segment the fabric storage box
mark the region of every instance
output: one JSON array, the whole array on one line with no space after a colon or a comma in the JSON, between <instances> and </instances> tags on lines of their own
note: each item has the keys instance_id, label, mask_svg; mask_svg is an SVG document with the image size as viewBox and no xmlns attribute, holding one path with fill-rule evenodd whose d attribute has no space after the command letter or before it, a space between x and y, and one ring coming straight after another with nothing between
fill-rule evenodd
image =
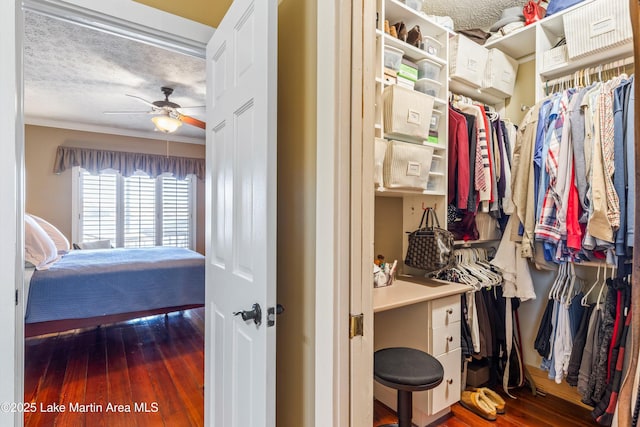
<instances>
[{"instance_id":1,"label":"fabric storage box","mask_svg":"<svg viewBox=\"0 0 640 427\"><path fill-rule=\"evenodd\" d=\"M398 188L420 190L426 189L432 157L434 149L428 146L392 140L388 142L384 163L384 186L387 188Z\"/></svg>"},{"instance_id":2,"label":"fabric storage box","mask_svg":"<svg viewBox=\"0 0 640 427\"><path fill-rule=\"evenodd\" d=\"M509 97L513 94L518 68L518 62L498 49L490 49L488 54L483 87L487 93L496 95Z\"/></svg>"},{"instance_id":3,"label":"fabric storage box","mask_svg":"<svg viewBox=\"0 0 640 427\"><path fill-rule=\"evenodd\" d=\"M404 52L402 50L389 46L384 46L384 66L397 72L400 68L400 66Z\"/></svg>"},{"instance_id":4,"label":"fabric storage box","mask_svg":"<svg viewBox=\"0 0 640 427\"><path fill-rule=\"evenodd\" d=\"M429 59L424 59L416 62L418 68L417 73L417 79L428 78L428 79L437 80L439 79L441 69L441 65Z\"/></svg>"},{"instance_id":5,"label":"fabric storage box","mask_svg":"<svg viewBox=\"0 0 640 427\"><path fill-rule=\"evenodd\" d=\"M568 63L568 55L567 46L568 45L564 44L544 52L542 58L542 70L545 71L553 69L557 67L567 65Z\"/></svg>"},{"instance_id":6,"label":"fabric storage box","mask_svg":"<svg viewBox=\"0 0 640 427\"><path fill-rule=\"evenodd\" d=\"M450 39L449 60L449 67L450 77L461 80L479 89L483 84L485 69L488 57L488 50L484 47L479 45L463 35L458 34ZM473 55L468 54L473 51Z\"/></svg>"},{"instance_id":7,"label":"fabric storage box","mask_svg":"<svg viewBox=\"0 0 640 427\"><path fill-rule=\"evenodd\" d=\"M612 48L632 42L632 30L630 20L629 3L625 1L596 0L570 11L562 16L567 44L568 56L571 60L598 53Z\"/></svg>"},{"instance_id":8,"label":"fabric storage box","mask_svg":"<svg viewBox=\"0 0 640 427\"><path fill-rule=\"evenodd\" d=\"M421 142L427 139L434 101L433 97L396 85L385 87L383 94L383 122L385 135L391 138L409 141Z\"/></svg>"},{"instance_id":9,"label":"fabric storage box","mask_svg":"<svg viewBox=\"0 0 640 427\"><path fill-rule=\"evenodd\" d=\"M374 147L374 185L381 188L384 184L383 171L385 155L387 148L389 142L385 139L381 138L375 138Z\"/></svg>"},{"instance_id":10,"label":"fabric storage box","mask_svg":"<svg viewBox=\"0 0 640 427\"><path fill-rule=\"evenodd\" d=\"M428 95L439 98L442 84L437 81L426 78L423 78L416 81L415 86L415 90Z\"/></svg>"}]
</instances>

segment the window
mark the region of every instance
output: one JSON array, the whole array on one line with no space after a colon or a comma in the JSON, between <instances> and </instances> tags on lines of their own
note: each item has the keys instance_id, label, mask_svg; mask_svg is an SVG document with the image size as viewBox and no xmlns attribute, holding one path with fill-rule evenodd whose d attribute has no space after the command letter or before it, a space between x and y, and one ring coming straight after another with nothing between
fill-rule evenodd
<instances>
[{"instance_id":1,"label":"window","mask_svg":"<svg viewBox=\"0 0 640 427\"><path fill-rule=\"evenodd\" d=\"M74 242L108 239L117 247L133 247L172 246L194 248L195 214L195 179L191 176L184 180L178 180L170 176L151 178L145 175L122 177L119 173L106 171L98 175L92 175L80 168L76 168L74 184Z\"/></svg>"}]
</instances>

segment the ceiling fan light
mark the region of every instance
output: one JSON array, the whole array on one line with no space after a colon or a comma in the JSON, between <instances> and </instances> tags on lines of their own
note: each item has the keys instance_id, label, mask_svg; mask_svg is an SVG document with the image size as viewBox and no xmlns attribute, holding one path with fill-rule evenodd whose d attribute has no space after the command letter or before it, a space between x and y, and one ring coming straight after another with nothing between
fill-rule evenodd
<instances>
[{"instance_id":1,"label":"ceiling fan light","mask_svg":"<svg viewBox=\"0 0 640 427\"><path fill-rule=\"evenodd\" d=\"M165 133L171 133L176 131L183 123L179 120L169 116L170 115L159 115L153 117L151 119L158 130Z\"/></svg>"}]
</instances>

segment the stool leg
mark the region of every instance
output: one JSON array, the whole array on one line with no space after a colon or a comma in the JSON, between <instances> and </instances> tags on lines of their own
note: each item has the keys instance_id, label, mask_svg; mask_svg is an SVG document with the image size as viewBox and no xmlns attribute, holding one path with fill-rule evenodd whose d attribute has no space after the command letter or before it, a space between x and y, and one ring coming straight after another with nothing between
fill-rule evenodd
<instances>
[{"instance_id":1,"label":"stool leg","mask_svg":"<svg viewBox=\"0 0 640 427\"><path fill-rule=\"evenodd\" d=\"M398 423L398 427L412 427L412 392L402 390L398 390L397 395L397 405Z\"/></svg>"}]
</instances>

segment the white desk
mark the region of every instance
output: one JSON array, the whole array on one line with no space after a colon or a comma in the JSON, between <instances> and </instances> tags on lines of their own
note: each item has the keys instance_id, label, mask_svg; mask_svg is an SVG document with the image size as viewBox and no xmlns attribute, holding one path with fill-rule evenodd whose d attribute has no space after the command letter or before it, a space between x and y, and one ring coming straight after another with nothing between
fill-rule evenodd
<instances>
[{"instance_id":1,"label":"white desk","mask_svg":"<svg viewBox=\"0 0 640 427\"><path fill-rule=\"evenodd\" d=\"M444 381L433 390L413 393L413 422L420 427L427 425L449 412L451 405L460 399L461 378L460 320L461 322L460 294L470 290L470 286L453 283L406 277L400 277L391 286L373 289L374 329L374 349L402 346L414 348L427 352L440 361L444 369ZM374 381L374 397L391 408L396 409L396 391L381 385Z\"/></svg>"}]
</instances>

